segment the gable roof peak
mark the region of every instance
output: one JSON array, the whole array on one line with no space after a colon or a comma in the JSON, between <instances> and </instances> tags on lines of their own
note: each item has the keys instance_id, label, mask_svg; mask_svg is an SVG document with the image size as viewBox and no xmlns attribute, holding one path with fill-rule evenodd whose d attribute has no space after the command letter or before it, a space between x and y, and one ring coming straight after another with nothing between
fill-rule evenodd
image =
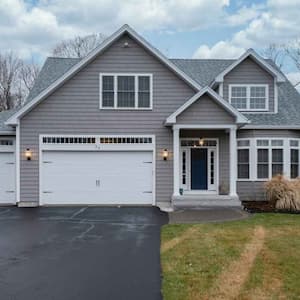
<instances>
[{"instance_id":1,"label":"gable roof peak","mask_svg":"<svg viewBox=\"0 0 300 300\"><path fill-rule=\"evenodd\" d=\"M250 56L258 65L264 69L269 73L275 78L277 82L285 82L286 80L283 74L278 70L270 64L269 64L267 60L260 56L254 49L250 48L246 51L236 60L227 68L223 71L215 78L215 82L219 83L224 81L224 77L232 70L245 60L247 58Z\"/></svg>"},{"instance_id":2,"label":"gable roof peak","mask_svg":"<svg viewBox=\"0 0 300 300\"><path fill-rule=\"evenodd\" d=\"M185 73L170 60L166 57L158 50L149 43L129 26L128 24L124 24L124 25L106 39L86 56L79 61L73 66L65 73L56 80L47 88L41 92L34 98L26 104L18 111L6 121L6 125L14 126L18 124L19 119L46 98L58 88L71 78L78 72L87 65L92 62L94 58L101 54L125 33L127 33L136 41L170 70L173 72L196 91L200 91L201 87L196 81Z\"/></svg>"},{"instance_id":3,"label":"gable roof peak","mask_svg":"<svg viewBox=\"0 0 300 300\"><path fill-rule=\"evenodd\" d=\"M203 88L197 93L188 100L166 119L165 125L172 125L176 124L176 118L189 107L194 103L199 100L201 101L200 99L203 95L207 94L211 97L225 110L230 114L235 117L236 121L236 124L243 125L250 123L250 122L246 116L245 116L226 101L218 94L212 89L208 86L206 86Z\"/></svg>"}]
</instances>

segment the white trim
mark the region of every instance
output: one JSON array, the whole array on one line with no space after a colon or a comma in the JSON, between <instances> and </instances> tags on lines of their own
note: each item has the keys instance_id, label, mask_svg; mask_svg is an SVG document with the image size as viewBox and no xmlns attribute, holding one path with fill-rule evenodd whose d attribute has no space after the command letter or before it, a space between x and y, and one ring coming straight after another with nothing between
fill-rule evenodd
<instances>
[{"instance_id":1,"label":"white trim","mask_svg":"<svg viewBox=\"0 0 300 300\"><path fill-rule=\"evenodd\" d=\"M198 141L200 137L197 138L193 137L186 137L180 138L179 144L180 148L180 169L179 176L180 180L179 187L184 189L184 194L203 194L207 193L214 194L219 194L219 189L218 191L219 185L219 138L204 137L203 138L207 141L216 141L216 146L197 146L196 148L201 149L207 149L207 162L208 166L207 179L207 186L208 186L207 190L192 190L191 187L191 149L195 149L195 146L181 146L181 141L188 140L194 141ZM214 163L214 183L213 187L210 183L210 158L209 153L213 150L215 154ZM182 152L186 150L186 181L185 190L182 182Z\"/></svg>"},{"instance_id":2,"label":"white trim","mask_svg":"<svg viewBox=\"0 0 300 300\"><path fill-rule=\"evenodd\" d=\"M276 82L276 80L274 77L274 113L277 114L278 112L278 86Z\"/></svg>"},{"instance_id":3,"label":"white trim","mask_svg":"<svg viewBox=\"0 0 300 300\"><path fill-rule=\"evenodd\" d=\"M237 126L236 125L226 124L214 125L216 124L209 125L203 124L205 125L195 124L175 124L174 126L173 124L173 129L205 129L209 130L222 129L226 129L237 128Z\"/></svg>"},{"instance_id":4,"label":"white trim","mask_svg":"<svg viewBox=\"0 0 300 300\"><path fill-rule=\"evenodd\" d=\"M291 165L291 149L298 149L300 154L300 138L282 137L257 137L255 138L251 137L248 138L238 138L237 141L244 140L250 140L250 146L241 147L237 147L237 149L249 149L250 161L249 159L250 170L250 174L249 179L237 179L237 181L245 181L243 182L257 181L264 182L272 178L272 149L283 149L283 175L290 179ZM257 149L268 149L268 166L269 178L257 178ZM272 146L271 141L273 140L283 140L283 146ZM257 140L268 140L269 144L266 146L257 146ZM290 140L298 141L298 146L290 146ZM300 176L300 162L298 172Z\"/></svg>"},{"instance_id":5,"label":"white trim","mask_svg":"<svg viewBox=\"0 0 300 300\"><path fill-rule=\"evenodd\" d=\"M224 88L223 83L222 81L219 85L218 91L219 89L219 94L223 99Z\"/></svg>"},{"instance_id":6,"label":"white trim","mask_svg":"<svg viewBox=\"0 0 300 300\"><path fill-rule=\"evenodd\" d=\"M239 109L237 108L238 111L243 112L268 112L269 110L269 85L267 84L229 84L228 88L229 90L229 102L231 105L232 101L232 88L235 87L245 87L246 89L246 104L247 108L245 109ZM265 108L263 109L251 109L250 106L251 97L250 90L251 92L251 87L265 87L266 96L265 101Z\"/></svg>"},{"instance_id":7,"label":"white trim","mask_svg":"<svg viewBox=\"0 0 300 300\"><path fill-rule=\"evenodd\" d=\"M298 130L300 129L300 125L294 125L296 126L290 125L246 125L239 129L249 130L250 129L266 129L289 130Z\"/></svg>"},{"instance_id":8,"label":"white trim","mask_svg":"<svg viewBox=\"0 0 300 300\"><path fill-rule=\"evenodd\" d=\"M237 144L236 129L232 128L233 129L230 129L229 137L229 141L230 165L229 171L230 175L230 186L229 190L230 192L230 196L236 196L237 194L237 189L236 185L237 179Z\"/></svg>"},{"instance_id":9,"label":"white trim","mask_svg":"<svg viewBox=\"0 0 300 300\"><path fill-rule=\"evenodd\" d=\"M85 135L75 134L73 135L69 134L65 135L55 134L40 134L39 137L39 205L43 205L42 200L41 202L42 196L42 159L43 151L92 151L88 147L84 149L83 148L79 149L75 147L76 145L72 143L73 149L68 148L64 147L60 147L55 149L55 147L51 148L47 147L50 145L43 144L43 137L55 136L62 137L83 137L81 136L90 137L95 137L97 142L93 144L93 150L98 152L107 151L152 151L152 155L153 159L152 164L153 171L152 172L152 205L155 206L156 204L156 135L122 135L124 134L116 135L109 135L111 137L135 137L133 138L147 137L152 138L152 143L142 145L146 146L141 148L139 144L131 144L131 147L128 147L124 144L116 144L114 149L112 144L108 144L108 147L103 147L103 144L100 149L99 144L100 138L108 136L108 135ZM54 144L50 146L60 146L58 144ZM84 144L87 146L89 144Z\"/></svg>"},{"instance_id":10,"label":"white trim","mask_svg":"<svg viewBox=\"0 0 300 300\"><path fill-rule=\"evenodd\" d=\"M16 149L15 153L16 159L16 201L18 204L21 200L20 195L20 158L21 154L20 145L20 125L19 120L18 120L16 128Z\"/></svg>"},{"instance_id":11,"label":"white trim","mask_svg":"<svg viewBox=\"0 0 300 300\"><path fill-rule=\"evenodd\" d=\"M104 110L152 110L153 108L153 97L152 99L153 93L153 74L151 73L137 73L131 72L133 73L99 73L99 109ZM118 89L117 88L117 81L119 76L130 76L134 77L135 85L135 106L133 107L118 107L117 104L118 101L117 96ZM102 80L103 76L112 76L114 80L114 105L111 107L103 107L102 102L102 88L103 90L102 84ZM150 102L150 106L148 107L138 107L138 91L139 93L138 79L140 76L149 77L149 86L150 90L149 92Z\"/></svg>"},{"instance_id":12,"label":"white trim","mask_svg":"<svg viewBox=\"0 0 300 300\"><path fill-rule=\"evenodd\" d=\"M175 196L179 196L180 182L180 157L179 153L180 149L180 135L179 137L180 130L176 128L173 128L173 197Z\"/></svg>"},{"instance_id":13,"label":"white trim","mask_svg":"<svg viewBox=\"0 0 300 300\"><path fill-rule=\"evenodd\" d=\"M247 58L250 56L254 61L268 72L272 74L276 79L276 82L285 82L286 80L284 76L277 70L273 67L264 59L257 54L254 50L250 48L228 67L215 78L215 82L223 82L224 80L225 75L227 74L242 62Z\"/></svg>"},{"instance_id":14,"label":"white trim","mask_svg":"<svg viewBox=\"0 0 300 300\"><path fill-rule=\"evenodd\" d=\"M242 114L232 106L219 95L209 87L207 85L206 87L202 89L187 101L173 113L167 118L165 124L167 125L171 125L176 123L176 119L178 115L179 115L195 102L198 100L201 101L201 96L207 93L214 99L228 112L233 116L236 117L236 123L241 124L249 123L249 120Z\"/></svg>"},{"instance_id":15,"label":"white trim","mask_svg":"<svg viewBox=\"0 0 300 300\"><path fill-rule=\"evenodd\" d=\"M129 26L125 24L118 30L109 37L102 43L76 64L68 71L44 90L42 92L9 118L5 123L7 125L17 125L17 119L21 118L25 114L29 111L35 106L47 97L79 71L89 63L97 56L104 51L114 42L121 36L126 33L130 35L134 39L144 47L178 76L182 79L197 91L201 89L201 86L197 82L187 75L181 70L173 63L160 52L152 46L143 38L139 35Z\"/></svg>"}]
</instances>

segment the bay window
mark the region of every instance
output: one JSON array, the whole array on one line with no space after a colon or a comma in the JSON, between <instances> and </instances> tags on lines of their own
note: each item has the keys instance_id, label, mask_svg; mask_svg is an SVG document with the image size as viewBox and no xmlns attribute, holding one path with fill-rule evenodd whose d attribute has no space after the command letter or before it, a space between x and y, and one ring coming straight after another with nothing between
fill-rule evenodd
<instances>
[{"instance_id":1,"label":"bay window","mask_svg":"<svg viewBox=\"0 0 300 300\"><path fill-rule=\"evenodd\" d=\"M239 140L237 143L238 149L238 153L237 157L238 163L238 179L249 179L250 175L250 157L249 140Z\"/></svg>"}]
</instances>

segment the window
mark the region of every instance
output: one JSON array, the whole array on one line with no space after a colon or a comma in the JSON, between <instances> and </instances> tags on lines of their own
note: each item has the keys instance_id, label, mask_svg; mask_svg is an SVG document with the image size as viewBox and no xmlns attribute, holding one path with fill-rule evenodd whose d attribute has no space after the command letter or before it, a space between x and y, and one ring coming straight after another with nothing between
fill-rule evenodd
<instances>
[{"instance_id":1,"label":"window","mask_svg":"<svg viewBox=\"0 0 300 300\"><path fill-rule=\"evenodd\" d=\"M272 177L284 173L284 169L283 152L284 151L283 146L284 144L282 139L266 140L268 139L258 139L256 143L258 149L257 150L257 178L262 179L267 179L271 176Z\"/></svg>"},{"instance_id":2,"label":"window","mask_svg":"<svg viewBox=\"0 0 300 300\"><path fill-rule=\"evenodd\" d=\"M299 141L297 140L290 140L290 178L297 178L299 175Z\"/></svg>"},{"instance_id":3,"label":"window","mask_svg":"<svg viewBox=\"0 0 300 300\"><path fill-rule=\"evenodd\" d=\"M238 153L238 179L249 179L250 175L250 148L249 150L250 145L250 141L248 140L239 140L237 141L238 151L237 149Z\"/></svg>"},{"instance_id":4,"label":"window","mask_svg":"<svg viewBox=\"0 0 300 300\"><path fill-rule=\"evenodd\" d=\"M229 90L229 101L236 109L244 111L264 111L268 109L268 85L254 84L256 85L230 85Z\"/></svg>"},{"instance_id":5,"label":"window","mask_svg":"<svg viewBox=\"0 0 300 300\"><path fill-rule=\"evenodd\" d=\"M186 185L186 172L187 174L186 169L186 151L183 151L182 154L182 185Z\"/></svg>"},{"instance_id":6,"label":"window","mask_svg":"<svg viewBox=\"0 0 300 300\"><path fill-rule=\"evenodd\" d=\"M103 108L128 109L152 109L152 74L124 74L120 75L112 74L100 74L100 107Z\"/></svg>"},{"instance_id":7,"label":"window","mask_svg":"<svg viewBox=\"0 0 300 300\"><path fill-rule=\"evenodd\" d=\"M257 178L264 179L269 177L269 150L267 149L258 149L257 152Z\"/></svg>"},{"instance_id":8,"label":"window","mask_svg":"<svg viewBox=\"0 0 300 300\"><path fill-rule=\"evenodd\" d=\"M300 176L300 139L280 138L281 139L271 138L268 139L254 138L248 139L237 139L237 175L239 180L267 180L279 174L282 174L291 178L296 178Z\"/></svg>"},{"instance_id":9,"label":"window","mask_svg":"<svg viewBox=\"0 0 300 300\"><path fill-rule=\"evenodd\" d=\"M238 149L238 179L249 179L249 149Z\"/></svg>"},{"instance_id":10,"label":"window","mask_svg":"<svg viewBox=\"0 0 300 300\"><path fill-rule=\"evenodd\" d=\"M272 149L272 177L275 176L279 174L283 174L283 149Z\"/></svg>"}]
</instances>

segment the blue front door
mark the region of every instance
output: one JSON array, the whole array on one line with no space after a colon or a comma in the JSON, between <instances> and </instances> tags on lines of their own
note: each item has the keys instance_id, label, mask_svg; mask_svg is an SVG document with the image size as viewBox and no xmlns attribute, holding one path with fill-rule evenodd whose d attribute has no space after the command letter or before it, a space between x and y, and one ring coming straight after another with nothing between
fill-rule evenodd
<instances>
[{"instance_id":1,"label":"blue front door","mask_svg":"<svg viewBox=\"0 0 300 300\"><path fill-rule=\"evenodd\" d=\"M194 190L207 190L208 188L207 175L208 172L207 167L207 149L192 148L191 151L191 189Z\"/></svg>"}]
</instances>

